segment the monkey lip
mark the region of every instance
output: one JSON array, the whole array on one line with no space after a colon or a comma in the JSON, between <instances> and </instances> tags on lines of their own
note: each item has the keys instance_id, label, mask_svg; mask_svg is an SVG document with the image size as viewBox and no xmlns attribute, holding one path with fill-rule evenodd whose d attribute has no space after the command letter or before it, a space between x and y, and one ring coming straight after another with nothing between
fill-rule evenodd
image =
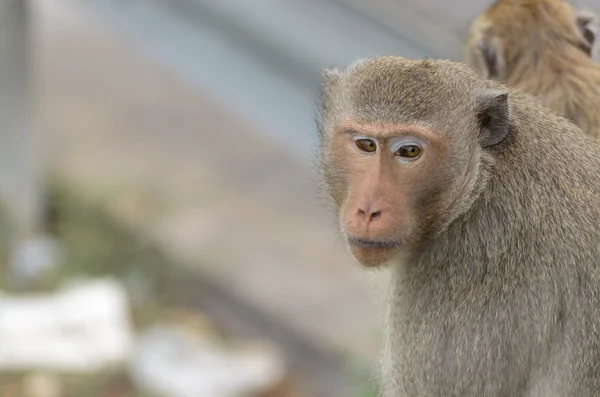
<instances>
[{"instance_id":1,"label":"monkey lip","mask_svg":"<svg viewBox=\"0 0 600 397\"><path fill-rule=\"evenodd\" d=\"M362 238L352 237L348 237L348 241L350 244L363 249L389 249L401 246L403 244L399 241L395 240L373 240Z\"/></svg>"}]
</instances>

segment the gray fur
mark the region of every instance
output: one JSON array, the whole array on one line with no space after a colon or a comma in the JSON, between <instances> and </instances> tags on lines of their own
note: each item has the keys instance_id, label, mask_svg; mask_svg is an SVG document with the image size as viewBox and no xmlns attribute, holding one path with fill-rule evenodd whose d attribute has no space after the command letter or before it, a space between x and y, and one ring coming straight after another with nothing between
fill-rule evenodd
<instances>
[{"instance_id":1,"label":"gray fur","mask_svg":"<svg viewBox=\"0 0 600 397\"><path fill-rule=\"evenodd\" d=\"M436 216L420 229L417 242L393 264L381 365L381 380L384 397L588 397L600 395L600 146L571 122L542 106L536 98L522 91L479 78L466 66L448 61L410 60L398 57L384 57L363 61L350 70L336 72L331 86L325 79L321 122L321 163L326 187L339 207L344 189L344 172L332 157L329 144L333 126L346 117L372 123L419 123L430 127L452 143L452 159L444 159L451 168L440 184L454 193L434 195L426 210ZM481 144L476 112L479 95L490 90L509 92L508 136L500 144L487 148Z\"/></svg>"}]
</instances>

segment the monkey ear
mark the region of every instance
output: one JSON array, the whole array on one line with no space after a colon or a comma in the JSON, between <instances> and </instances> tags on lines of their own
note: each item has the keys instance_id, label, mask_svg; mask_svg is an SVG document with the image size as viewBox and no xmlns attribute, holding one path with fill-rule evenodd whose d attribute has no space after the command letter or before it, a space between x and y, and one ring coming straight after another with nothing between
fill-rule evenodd
<instances>
[{"instance_id":1,"label":"monkey ear","mask_svg":"<svg viewBox=\"0 0 600 397\"><path fill-rule=\"evenodd\" d=\"M589 10L585 9L577 12L575 22L576 31L581 41L580 45L581 49L585 52L591 57L595 43L596 29L595 23L597 19L596 14Z\"/></svg>"},{"instance_id":2,"label":"monkey ear","mask_svg":"<svg viewBox=\"0 0 600 397\"><path fill-rule=\"evenodd\" d=\"M507 137L509 130L509 114L508 93L503 91L492 90L479 95L477 99L478 105L478 109L477 116L481 132L480 141L484 148L488 148L500 144Z\"/></svg>"},{"instance_id":3,"label":"monkey ear","mask_svg":"<svg viewBox=\"0 0 600 397\"><path fill-rule=\"evenodd\" d=\"M505 66L504 54L502 48L502 42L500 38L495 36L488 31L478 35L474 44L473 55L476 59L473 60L479 65L479 68L485 78L497 80L504 80Z\"/></svg>"}]
</instances>

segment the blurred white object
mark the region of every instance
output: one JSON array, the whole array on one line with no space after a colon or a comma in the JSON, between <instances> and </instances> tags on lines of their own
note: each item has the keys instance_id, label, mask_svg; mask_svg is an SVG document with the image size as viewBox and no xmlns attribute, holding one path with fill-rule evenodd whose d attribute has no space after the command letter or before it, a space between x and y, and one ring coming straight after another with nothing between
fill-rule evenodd
<instances>
[{"instance_id":1,"label":"blurred white object","mask_svg":"<svg viewBox=\"0 0 600 397\"><path fill-rule=\"evenodd\" d=\"M9 264L11 281L21 285L29 283L36 277L53 268L57 261L59 250L58 244L52 237L39 234L25 240L18 244L12 252Z\"/></svg>"},{"instance_id":2,"label":"blurred white object","mask_svg":"<svg viewBox=\"0 0 600 397\"><path fill-rule=\"evenodd\" d=\"M77 283L54 294L33 294L24 296L0 295L0 370L50 369L54 371L77 372L95 372L109 365L126 362L129 358L133 341L128 310L128 301L124 288L116 281L108 278Z\"/></svg>"},{"instance_id":3,"label":"blurred white object","mask_svg":"<svg viewBox=\"0 0 600 397\"><path fill-rule=\"evenodd\" d=\"M157 327L147 331L140 336L132 362L132 377L141 389L169 397L253 397L265 392L282 381L285 374L283 362L275 352L267 348L251 349L234 349L221 346L209 339L191 339L174 327Z\"/></svg>"}]
</instances>

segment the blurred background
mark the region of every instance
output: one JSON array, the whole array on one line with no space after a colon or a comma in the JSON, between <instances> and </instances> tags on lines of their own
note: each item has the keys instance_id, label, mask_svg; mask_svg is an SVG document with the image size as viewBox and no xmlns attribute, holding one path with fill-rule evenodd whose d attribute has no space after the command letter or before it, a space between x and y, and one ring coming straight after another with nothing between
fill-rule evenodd
<instances>
[{"instance_id":1,"label":"blurred background","mask_svg":"<svg viewBox=\"0 0 600 397\"><path fill-rule=\"evenodd\" d=\"M462 42L468 22L490 3L479 0L0 0L0 249L0 397L375 397L378 387L370 378L379 347L386 272L372 273L359 268L338 239L335 217L319 199L313 157L317 135L312 117L323 67L344 66L357 58L388 54L462 60Z\"/></svg>"}]
</instances>

